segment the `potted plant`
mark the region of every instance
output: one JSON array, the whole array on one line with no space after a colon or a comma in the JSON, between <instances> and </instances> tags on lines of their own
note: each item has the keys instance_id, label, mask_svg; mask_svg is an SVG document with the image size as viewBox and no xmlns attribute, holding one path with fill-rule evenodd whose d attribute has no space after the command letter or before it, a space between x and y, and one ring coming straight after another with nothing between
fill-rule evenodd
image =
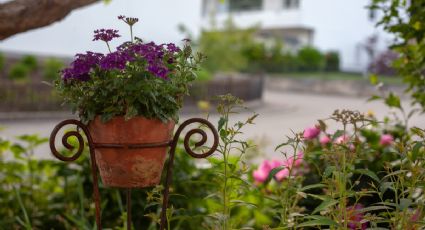
<instances>
[{"instance_id":1,"label":"potted plant","mask_svg":"<svg viewBox=\"0 0 425 230\"><path fill-rule=\"evenodd\" d=\"M96 160L103 183L108 186L115 187L146 187L158 184L160 179L166 155L167 146L152 148L125 148L125 146L141 144L153 144L168 143L173 133L175 123L178 119L178 113L182 106L183 96L188 94L188 86L196 77L195 72L203 58L201 53L193 54L188 40L184 40L184 45L182 49L172 43L159 45L152 42L145 42L138 38L133 36L133 26L139 19L122 16L117 17L130 26L131 39L117 47L115 51L111 50L109 42L115 38L120 37L118 30L110 29L102 29L94 31L94 41L102 41L106 43L109 53L103 54L88 51L84 54L77 54L71 64L61 71L61 78L54 83L57 91L79 116L80 120L87 125L92 139L96 147L95 152Z\"/></svg>"}]
</instances>

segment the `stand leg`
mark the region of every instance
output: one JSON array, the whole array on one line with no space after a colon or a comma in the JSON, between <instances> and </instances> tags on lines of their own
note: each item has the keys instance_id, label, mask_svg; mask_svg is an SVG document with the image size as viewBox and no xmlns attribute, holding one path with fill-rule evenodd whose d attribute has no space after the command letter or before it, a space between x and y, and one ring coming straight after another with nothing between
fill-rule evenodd
<instances>
[{"instance_id":1,"label":"stand leg","mask_svg":"<svg viewBox=\"0 0 425 230\"><path fill-rule=\"evenodd\" d=\"M176 144L177 143L172 143L171 145L169 161L167 167L167 171L164 188L163 195L163 202L162 206L161 215L160 230L164 230L167 222L167 217L166 213L168 206L169 193L169 189L171 182L172 175L172 171L174 159Z\"/></svg>"},{"instance_id":2,"label":"stand leg","mask_svg":"<svg viewBox=\"0 0 425 230\"><path fill-rule=\"evenodd\" d=\"M95 150L90 149L91 166L92 170L93 184L93 193L95 205L96 222L97 228L98 230L102 230L101 219L101 213L100 200L100 196L98 184L97 167L95 160L94 151Z\"/></svg>"},{"instance_id":3,"label":"stand leg","mask_svg":"<svg viewBox=\"0 0 425 230\"><path fill-rule=\"evenodd\" d=\"M131 188L128 188L127 191L127 230L131 230L132 224L131 217L132 219L131 210Z\"/></svg>"}]
</instances>

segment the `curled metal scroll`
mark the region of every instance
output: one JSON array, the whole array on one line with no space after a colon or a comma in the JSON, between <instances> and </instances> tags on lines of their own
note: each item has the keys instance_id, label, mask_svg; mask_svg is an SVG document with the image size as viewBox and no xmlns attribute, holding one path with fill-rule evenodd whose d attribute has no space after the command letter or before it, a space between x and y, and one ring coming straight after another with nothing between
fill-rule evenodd
<instances>
[{"instance_id":1,"label":"curled metal scroll","mask_svg":"<svg viewBox=\"0 0 425 230\"><path fill-rule=\"evenodd\" d=\"M84 146L85 144L84 139L80 132L76 131L69 131L64 134L62 138L62 143L65 148L69 150L73 150L76 148L69 143L69 137L76 137L78 141L78 149L76 153L69 157L61 154L56 148L55 144L58 133L62 128L68 125L76 125L80 129L82 129L86 137L87 137L89 146L92 142L87 127L81 122L77 120L71 120L66 120L59 123L53 130L50 136L49 142L51 151L54 156L60 160L68 162L74 161L78 159L81 155L84 150Z\"/></svg>"},{"instance_id":2,"label":"curled metal scroll","mask_svg":"<svg viewBox=\"0 0 425 230\"><path fill-rule=\"evenodd\" d=\"M88 129L82 122L72 119L61 121L55 128L54 128L50 136L49 143L51 151L54 156L60 160L67 162L71 162L76 160L80 157L84 150L85 142L83 137L78 129L82 129L87 139L88 146L89 146L91 166L93 181L93 195L95 203L96 215L96 221L97 229L100 230L102 229L101 224L100 202L100 198L98 182L97 167L95 159L94 145ZM76 137L78 141L78 148L75 154L71 156L65 156L60 153L57 149L55 145L57 135L60 130L67 125L76 125L77 127L77 131L70 131L65 133L62 138L62 143L65 148L69 150L73 150L76 148L69 143L69 137Z\"/></svg>"},{"instance_id":3,"label":"curled metal scroll","mask_svg":"<svg viewBox=\"0 0 425 230\"><path fill-rule=\"evenodd\" d=\"M191 118L182 123L177 130L171 143L171 146L165 184L163 194L163 202L162 206L161 215L160 230L164 230L166 225L167 220L166 214L166 210L168 206L169 190L172 178L172 171L174 160L175 151L181 134L184 129L188 126L192 124L199 123L206 126L213 134L213 143L209 150L203 153L197 153L192 150L190 146L190 141L191 137L195 134L199 134L202 138L194 144L196 148L202 146L207 142L207 134L203 129L199 128L192 129L188 131L184 137L184 147L187 153L191 156L195 158L205 158L213 154L216 150L218 146L219 138L218 133L216 129L208 120L200 118Z\"/></svg>"},{"instance_id":4,"label":"curled metal scroll","mask_svg":"<svg viewBox=\"0 0 425 230\"><path fill-rule=\"evenodd\" d=\"M219 139L217 131L213 125L207 120L200 118L193 118L188 120L187 120L181 124L175 134L172 144L175 145L177 144L179 137L182 131L188 126L195 123L199 123L204 125L208 127L208 128L212 133L214 137L212 145L207 152L200 154L193 151L190 147L190 141L191 137L195 134L199 134L203 138L194 144L196 148L202 146L207 142L207 134L203 129L199 128L193 129L187 132L184 138L184 148L188 154L195 158L205 158L209 156L214 153L217 148Z\"/></svg>"}]
</instances>

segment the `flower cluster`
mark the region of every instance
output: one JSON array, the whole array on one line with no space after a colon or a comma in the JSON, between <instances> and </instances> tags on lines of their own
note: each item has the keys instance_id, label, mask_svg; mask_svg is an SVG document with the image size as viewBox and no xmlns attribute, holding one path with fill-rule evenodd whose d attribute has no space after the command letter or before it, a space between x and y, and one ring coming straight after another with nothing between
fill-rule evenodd
<instances>
[{"instance_id":1,"label":"flower cluster","mask_svg":"<svg viewBox=\"0 0 425 230\"><path fill-rule=\"evenodd\" d=\"M302 165L304 156L303 152L299 152L296 156L289 157L289 158L283 161L275 160L269 161L265 160L259 165L258 169L253 172L253 177L257 184L264 183L267 179L271 171L276 168L281 167L283 168L278 172L274 176L277 181L281 181L289 177L298 173L298 168Z\"/></svg>"},{"instance_id":2,"label":"flower cluster","mask_svg":"<svg viewBox=\"0 0 425 230\"><path fill-rule=\"evenodd\" d=\"M329 134L324 133L324 135L320 137L321 132L320 126L316 125L314 126L305 128L303 132L303 137L305 141L310 142L314 141L318 139L320 144L324 146L329 145L332 141L332 140ZM332 143L340 145L350 144L349 148L353 149L355 147L350 143L350 137L346 134L342 134L334 139ZM387 147L392 145L394 141L394 137L390 134L383 134L380 138L379 144L383 147Z\"/></svg>"},{"instance_id":3,"label":"flower cluster","mask_svg":"<svg viewBox=\"0 0 425 230\"><path fill-rule=\"evenodd\" d=\"M86 81L90 79L89 75L93 68L95 68L101 61L104 57L104 55L100 53L88 52L85 53L87 54L77 54L75 60L71 63L70 67L66 68L62 70L62 76L64 81L68 81L72 79L75 79L81 81Z\"/></svg>"},{"instance_id":4,"label":"flower cluster","mask_svg":"<svg viewBox=\"0 0 425 230\"><path fill-rule=\"evenodd\" d=\"M175 64L176 57L181 51L181 49L172 43L156 45L154 42L144 43L140 40L136 39L136 42L126 42L116 48L118 50L105 55L97 53L89 52L86 54L77 54L74 60L70 66L62 71L62 78L64 81L68 81L72 79L82 81L88 81L92 70L97 68L100 71L113 71L111 70L125 71L126 67L128 63L137 62L139 65L144 66L145 71L155 76L166 80L171 71L169 65ZM110 50L108 42L115 38L120 37L118 30L108 29L100 29L94 31L94 41L100 40L106 42L109 50ZM138 20L137 18L131 18L123 16L118 16L118 19L122 20L131 26L135 24Z\"/></svg>"},{"instance_id":5,"label":"flower cluster","mask_svg":"<svg viewBox=\"0 0 425 230\"><path fill-rule=\"evenodd\" d=\"M100 41L108 42L115 38L117 38L121 36L118 34L118 30L110 29L99 29L94 31L94 36L93 41L102 40Z\"/></svg>"}]
</instances>

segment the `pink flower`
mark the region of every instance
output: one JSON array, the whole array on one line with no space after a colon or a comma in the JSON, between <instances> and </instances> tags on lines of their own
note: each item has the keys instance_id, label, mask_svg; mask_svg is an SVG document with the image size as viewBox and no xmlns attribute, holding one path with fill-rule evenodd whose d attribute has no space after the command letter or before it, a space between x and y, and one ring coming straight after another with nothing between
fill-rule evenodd
<instances>
[{"instance_id":1,"label":"pink flower","mask_svg":"<svg viewBox=\"0 0 425 230\"><path fill-rule=\"evenodd\" d=\"M312 127L310 127L305 129L303 135L304 138L308 140L311 140L317 137L320 133L320 129L316 126Z\"/></svg>"},{"instance_id":2,"label":"pink flower","mask_svg":"<svg viewBox=\"0 0 425 230\"><path fill-rule=\"evenodd\" d=\"M289 177L290 170L287 168L285 168L283 169L276 174L275 176L278 181L281 181L286 178Z\"/></svg>"},{"instance_id":3,"label":"pink flower","mask_svg":"<svg viewBox=\"0 0 425 230\"><path fill-rule=\"evenodd\" d=\"M348 228L354 230L363 230L367 229L367 223L360 223L362 222L364 218L364 214L358 211L362 209L363 209L363 205L359 204L355 204L357 205L347 207L348 217L349 219Z\"/></svg>"},{"instance_id":4,"label":"pink flower","mask_svg":"<svg viewBox=\"0 0 425 230\"><path fill-rule=\"evenodd\" d=\"M268 160L265 160L259 165L258 169L253 172L253 176L254 180L258 183L262 183L265 182L269 174L272 169L272 165Z\"/></svg>"},{"instance_id":5,"label":"pink flower","mask_svg":"<svg viewBox=\"0 0 425 230\"><path fill-rule=\"evenodd\" d=\"M299 166L303 163L304 153L301 151L297 153L295 161L293 165L297 167Z\"/></svg>"},{"instance_id":6,"label":"pink flower","mask_svg":"<svg viewBox=\"0 0 425 230\"><path fill-rule=\"evenodd\" d=\"M344 134L344 135L339 136L335 141L336 144L344 144L348 142L349 141L349 137L348 136Z\"/></svg>"},{"instance_id":7,"label":"pink flower","mask_svg":"<svg viewBox=\"0 0 425 230\"><path fill-rule=\"evenodd\" d=\"M379 144L380 142L380 145L384 146L388 146L392 144L394 140L393 136L389 134L385 134L381 136L380 140Z\"/></svg>"},{"instance_id":8,"label":"pink flower","mask_svg":"<svg viewBox=\"0 0 425 230\"><path fill-rule=\"evenodd\" d=\"M325 145L331 142L331 140L329 136L327 135L323 136L320 138L320 143L323 145Z\"/></svg>"}]
</instances>

